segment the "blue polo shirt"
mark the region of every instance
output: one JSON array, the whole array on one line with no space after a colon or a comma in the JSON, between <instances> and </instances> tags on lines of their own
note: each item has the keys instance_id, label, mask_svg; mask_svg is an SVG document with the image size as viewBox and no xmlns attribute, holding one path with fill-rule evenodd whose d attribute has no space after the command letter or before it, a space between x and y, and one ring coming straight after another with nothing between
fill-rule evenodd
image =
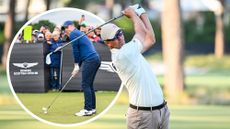
<instances>
[{"instance_id":1,"label":"blue polo shirt","mask_svg":"<svg viewBox=\"0 0 230 129\"><path fill-rule=\"evenodd\" d=\"M99 56L90 40L89 40L87 36L83 36L83 37L73 42L72 44L74 59L75 63L81 64L82 62L86 60L90 60L96 58L100 57ZM85 33L83 33L77 29L73 30L70 34L70 39L71 41L80 36L84 34Z\"/></svg>"}]
</instances>

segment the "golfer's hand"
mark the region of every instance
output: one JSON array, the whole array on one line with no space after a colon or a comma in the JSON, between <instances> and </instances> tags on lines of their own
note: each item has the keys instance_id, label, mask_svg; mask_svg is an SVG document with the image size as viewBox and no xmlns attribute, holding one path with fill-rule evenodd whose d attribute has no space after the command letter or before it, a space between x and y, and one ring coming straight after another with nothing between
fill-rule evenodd
<instances>
[{"instance_id":1,"label":"golfer's hand","mask_svg":"<svg viewBox=\"0 0 230 129\"><path fill-rule=\"evenodd\" d=\"M73 70L71 74L72 74L73 77L76 77L79 71L75 70Z\"/></svg>"},{"instance_id":2,"label":"golfer's hand","mask_svg":"<svg viewBox=\"0 0 230 129\"><path fill-rule=\"evenodd\" d=\"M140 6L139 4L134 4L136 5L129 6L134 9L135 13L140 17L142 14L146 13L145 9Z\"/></svg>"},{"instance_id":3,"label":"golfer's hand","mask_svg":"<svg viewBox=\"0 0 230 129\"><path fill-rule=\"evenodd\" d=\"M79 71L79 67L77 63L75 63L74 66L74 68L72 72L72 76L75 77L76 77Z\"/></svg>"},{"instance_id":4,"label":"golfer's hand","mask_svg":"<svg viewBox=\"0 0 230 129\"><path fill-rule=\"evenodd\" d=\"M131 7L129 7L122 11L123 14L129 18L131 18L135 16L136 16L135 10Z\"/></svg>"},{"instance_id":5,"label":"golfer's hand","mask_svg":"<svg viewBox=\"0 0 230 129\"><path fill-rule=\"evenodd\" d=\"M51 45L53 43L51 41L47 41L47 44Z\"/></svg>"}]
</instances>

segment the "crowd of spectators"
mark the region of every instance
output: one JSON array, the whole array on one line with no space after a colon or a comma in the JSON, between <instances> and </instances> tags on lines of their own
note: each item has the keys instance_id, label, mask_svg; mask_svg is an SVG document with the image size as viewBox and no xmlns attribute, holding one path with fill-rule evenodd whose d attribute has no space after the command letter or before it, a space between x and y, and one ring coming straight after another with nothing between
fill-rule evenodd
<instances>
[{"instance_id":1,"label":"crowd of spectators","mask_svg":"<svg viewBox=\"0 0 230 129\"><path fill-rule=\"evenodd\" d=\"M60 37L59 37L61 41L66 42L68 42L69 41L67 37L61 27L62 26L57 26L51 31L49 27L45 25L42 25L39 30L36 30L36 29L32 31L32 39L29 41L24 40L23 37L23 33L21 33L18 37L16 41L16 43L46 43L50 44L50 41L53 37L53 32L57 33L55 34L59 33ZM101 33L101 28L96 28L96 26L92 26L87 23L84 15L82 15L78 22L78 24L77 28L82 32L86 34L87 33L87 37L89 38L92 43L103 43L102 39L101 41L100 31ZM90 30L94 30L93 31L89 33L87 32L92 31Z\"/></svg>"},{"instance_id":2,"label":"crowd of spectators","mask_svg":"<svg viewBox=\"0 0 230 129\"><path fill-rule=\"evenodd\" d=\"M79 23L79 27L78 28L81 32L86 33L87 33L92 30L94 29L96 29L88 34L87 35L91 42L96 43L96 42L99 43L103 43L103 39L102 41L100 34L101 32L101 28L97 28L94 26L92 26L88 25L85 19L85 17L86 16L82 15L78 23Z\"/></svg>"}]
</instances>

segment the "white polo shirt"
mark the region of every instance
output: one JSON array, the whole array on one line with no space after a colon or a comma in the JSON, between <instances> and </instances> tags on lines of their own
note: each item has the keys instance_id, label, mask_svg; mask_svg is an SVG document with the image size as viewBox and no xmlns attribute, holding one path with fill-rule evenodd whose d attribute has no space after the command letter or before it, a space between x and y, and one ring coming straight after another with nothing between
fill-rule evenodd
<instances>
[{"instance_id":1,"label":"white polo shirt","mask_svg":"<svg viewBox=\"0 0 230 129\"><path fill-rule=\"evenodd\" d=\"M133 39L128 43L124 45L123 45L121 49L111 49L112 57L112 61L116 67L117 71L118 74L121 80L123 85L125 85L128 91L129 95L129 102L134 105L139 106L149 107L156 106L162 104L164 100L162 90L151 67L147 61L145 59L141 53L143 46L141 42L137 39Z\"/></svg>"}]
</instances>

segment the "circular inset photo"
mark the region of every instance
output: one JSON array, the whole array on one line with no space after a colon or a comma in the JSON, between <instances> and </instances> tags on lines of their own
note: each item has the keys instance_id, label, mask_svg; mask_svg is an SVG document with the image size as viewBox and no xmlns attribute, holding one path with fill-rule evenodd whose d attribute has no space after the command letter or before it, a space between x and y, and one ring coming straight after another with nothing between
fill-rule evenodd
<instances>
[{"instance_id":1,"label":"circular inset photo","mask_svg":"<svg viewBox=\"0 0 230 129\"><path fill-rule=\"evenodd\" d=\"M8 78L13 94L21 106L31 115L35 118L46 123L63 126L71 126L84 124L94 120L107 111L115 101L119 94L121 82L111 61L111 53L108 47L104 45L104 43L100 36L101 26L108 24L92 13L82 10L74 8L61 8L59 9L53 9L33 18L22 27L16 35L10 48L8 59ZM111 22L117 18L114 18L108 22Z\"/></svg>"}]
</instances>

